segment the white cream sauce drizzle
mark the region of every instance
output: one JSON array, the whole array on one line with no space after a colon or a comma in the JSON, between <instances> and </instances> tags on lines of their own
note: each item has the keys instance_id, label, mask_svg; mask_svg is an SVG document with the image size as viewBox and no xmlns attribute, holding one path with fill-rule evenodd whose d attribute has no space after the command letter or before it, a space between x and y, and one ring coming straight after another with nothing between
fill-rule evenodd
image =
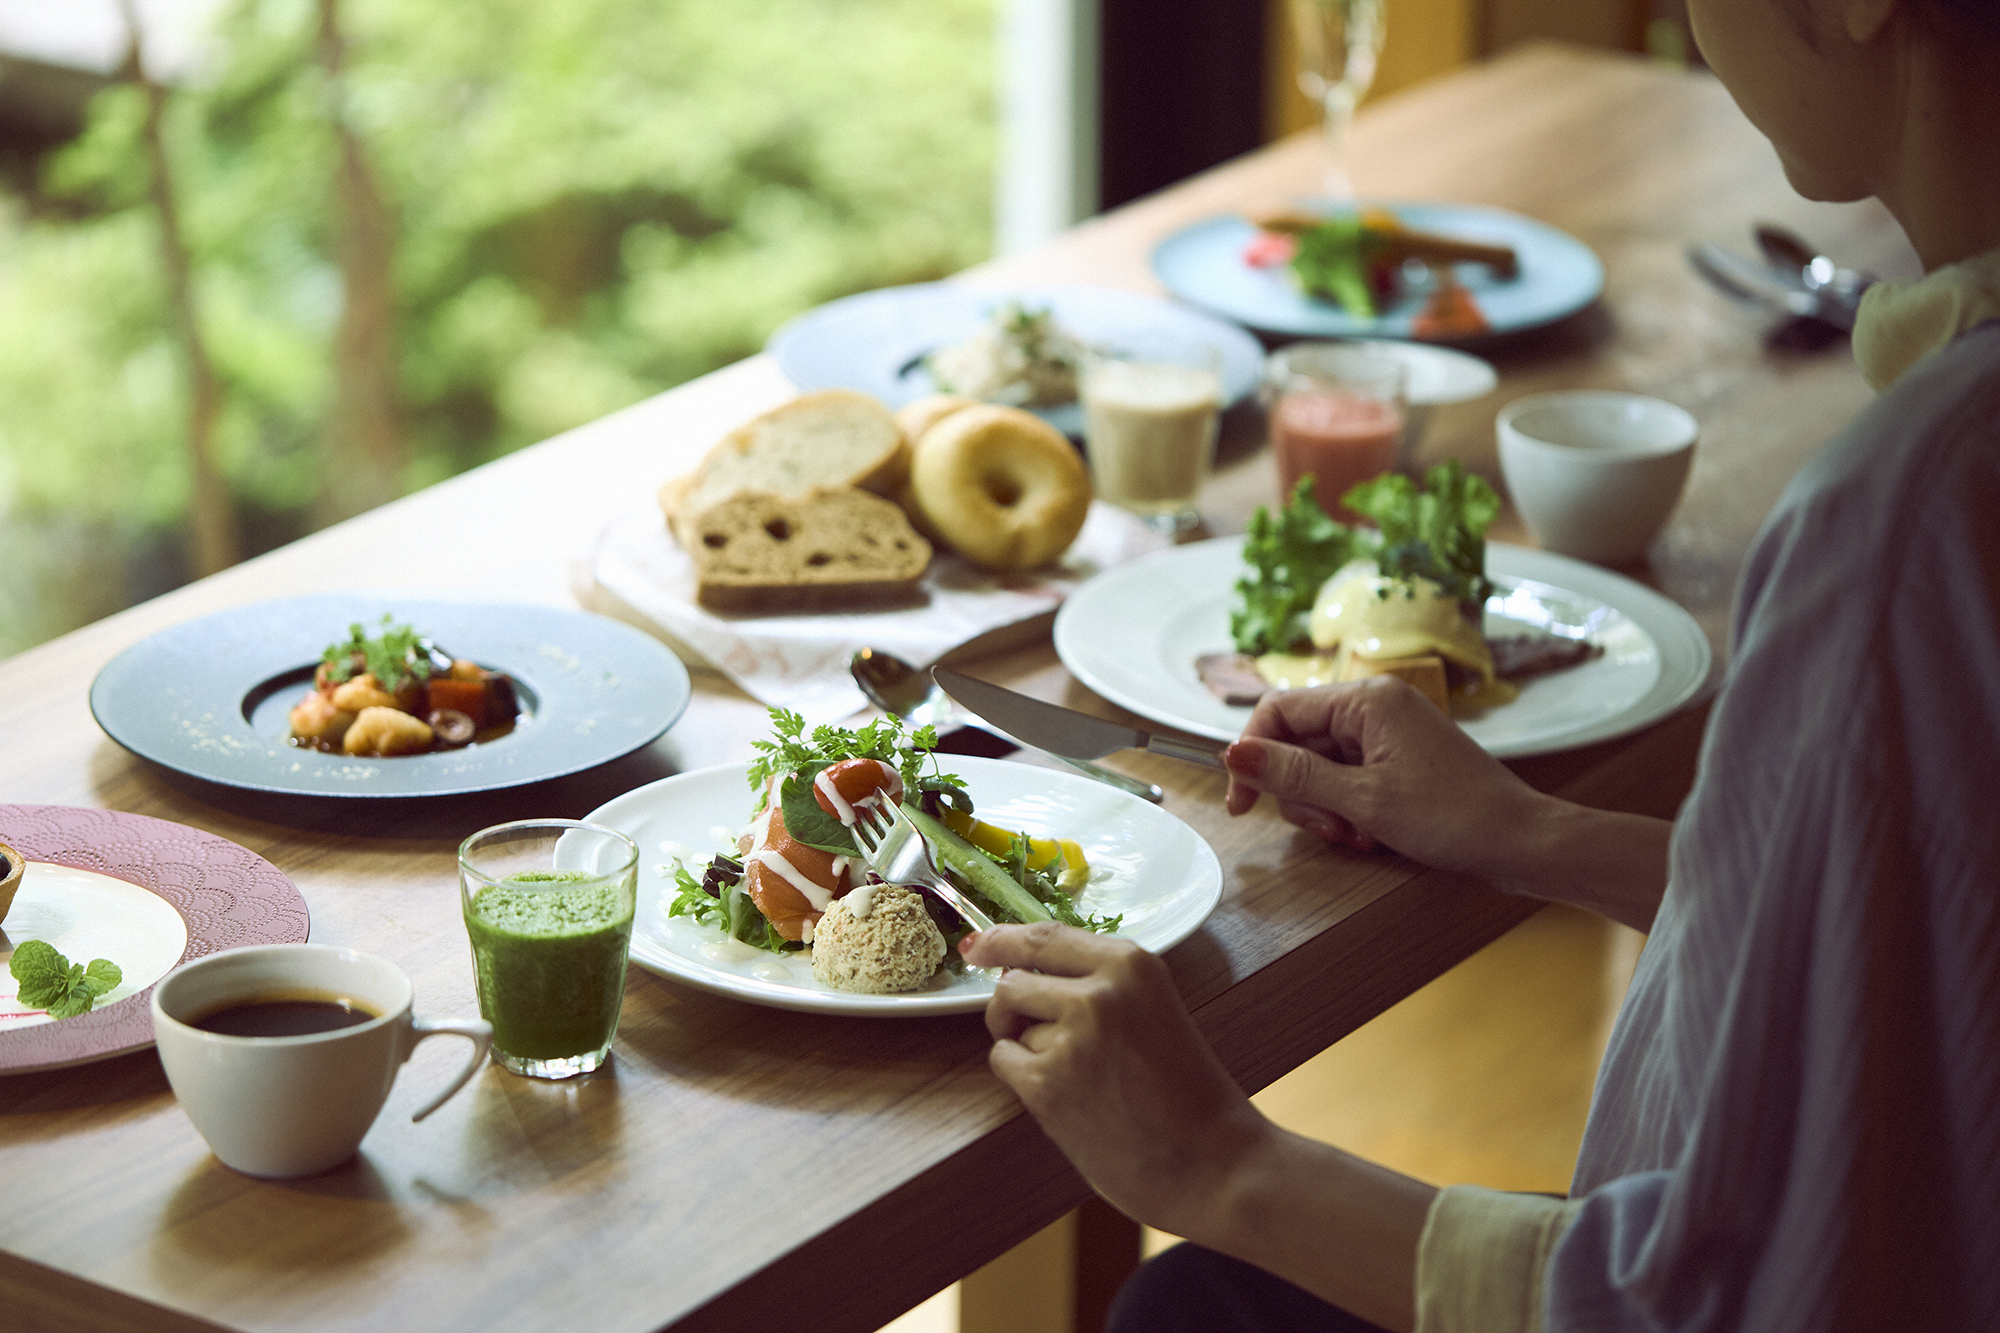
<instances>
[{"instance_id":1,"label":"white cream sauce drizzle","mask_svg":"<svg viewBox=\"0 0 2000 1333\"><path fill-rule=\"evenodd\" d=\"M755 850L746 859L746 864L754 862L777 874L804 896L814 910L823 912L832 900L832 891L813 882L782 856L769 850Z\"/></svg>"},{"instance_id":2,"label":"white cream sauce drizzle","mask_svg":"<svg viewBox=\"0 0 2000 1333\"><path fill-rule=\"evenodd\" d=\"M701 954L712 961L724 963L738 963L756 958L763 952L737 940L727 938L706 943L700 946Z\"/></svg>"},{"instance_id":3,"label":"white cream sauce drizzle","mask_svg":"<svg viewBox=\"0 0 2000 1333\"><path fill-rule=\"evenodd\" d=\"M852 920L866 920L872 912L874 894L878 886L873 883L863 883L852 890L844 900L846 913Z\"/></svg>"}]
</instances>

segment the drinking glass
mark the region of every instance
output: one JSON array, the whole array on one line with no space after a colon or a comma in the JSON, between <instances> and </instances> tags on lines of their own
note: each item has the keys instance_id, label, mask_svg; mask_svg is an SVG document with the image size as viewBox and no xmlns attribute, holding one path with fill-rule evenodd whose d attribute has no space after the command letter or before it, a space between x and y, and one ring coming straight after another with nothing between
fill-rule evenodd
<instances>
[{"instance_id":1,"label":"drinking glass","mask_svg":"<svg viewBox=\"0 0 2000 1333\"><path fill-rule=\"evenodd\" d=\"M1357 518L1338 504L1351 486L1409 463L1403 456L1407 419L1407 367L1399 356L1365 344L1331 342L1293 345L1269 358L1263 394L1269 416L1271 440L1279 475L1281 503L1287 501L1302 475L1315 477L1315 494L1326 513L1351 523Z\"/></svg>"},{"instance_id":2,"label":"drinking glass","mask_svg":"<svg viewBox=\"0 0 2000 1333\"><path fill-rule=\"evenodd\" d=\"M1347 170L1347 135L1354 111L1374 80L1386 32L1385 0L1291 0L1290 8L1298 47L1300 89L1322 106L1329 159L1327 194L1332 199L1351 199L1355 190Z\"/></svg>"},{"instance_id":3,"label":"drinking glass","mask_svg":"<svg viewBox=\"0 0 2000 1333\"><path fill-rule=\"evenodd\" d=\"M1086 450L1096 496L1140 515L1156 530L1177 538L1200 524L1195 499L1213 464L1222 400L1222 364L1220 350L1207 343L1163 337L1131 339L1093 349L1084 356L1079 379L1079 396L1084 413Z\"/></svg>"},{"instance_id":4,"label":"drinking glass","mask_svg":"<svg viewBox=\"0 0 2000 1333\"><path fill-rule=\"evenodd\" d=\"M542 819L512 822L485 829L467 838L458 851L462 908L472 950L481 1015L493 1027L492 1059L513 1073L557 1080L596 1070L605 1061L618 1022L635 907L637 846L618 831L572 820Z\"/></svg>"}]
</instances>

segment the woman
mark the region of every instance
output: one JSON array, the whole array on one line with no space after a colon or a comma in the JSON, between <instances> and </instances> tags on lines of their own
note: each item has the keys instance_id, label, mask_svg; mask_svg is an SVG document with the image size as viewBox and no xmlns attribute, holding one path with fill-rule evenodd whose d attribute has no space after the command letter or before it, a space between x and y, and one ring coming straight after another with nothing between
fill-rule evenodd
<instances>
[{"instance_id":1,"label":"woman","mask_svg":"<svg viewBox=\"0 0 2000 1333\"><path fill-rule=\"evenodd\" d=\"M989 1012L994 1065L1101 1195L1134 1216L1197 1242L1146 1268L1121 1299L1122 1328L1724 1329L1989 1328L2000 1315L2000 311L2000 0L1692 0L1689 13L1703 53L1808 198L1880 198L1905 228L1929 276L1871 290L1855 334L1856 358L1883 396L1795 479L1757 539L1738 594L1732 664L1709 725L1694 791L1675 824L1571 806L1529 790L1401 682L1389 678L1268 698L1227 756L1232 814L1270 795L1287 819L1336 843L1394 850L1526 894L1593 908L1651 933L1602 1068L1570 1198L1430 1187L1275 1129L1252 1109L1194 1033L1158 960L1117 943L1044 928L1001 928L967 943L970 962L1009 967Z\"/></svg>"}]
</instances>

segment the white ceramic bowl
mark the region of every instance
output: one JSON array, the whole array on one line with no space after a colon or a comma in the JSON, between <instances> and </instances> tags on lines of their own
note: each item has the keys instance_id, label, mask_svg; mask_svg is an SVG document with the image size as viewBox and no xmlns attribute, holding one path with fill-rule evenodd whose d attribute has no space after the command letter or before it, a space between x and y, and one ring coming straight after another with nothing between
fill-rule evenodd
<instances>
[{"instance_id":1,"label":"white ceramic bowl","mask_svg":"<svg viewBox=\"0 0 2000 1333\"><path fill-rule=\"evenodd\" d=\"M1496 425L1501 469L1515 505L1543 548L1605 564L1628 564L1640 559L1682 495L1699 427L1690 413L1672 403L1637 394L1608 391L1567 391L1530 395L1505 405Z\"/></svg>"}]
</instances>

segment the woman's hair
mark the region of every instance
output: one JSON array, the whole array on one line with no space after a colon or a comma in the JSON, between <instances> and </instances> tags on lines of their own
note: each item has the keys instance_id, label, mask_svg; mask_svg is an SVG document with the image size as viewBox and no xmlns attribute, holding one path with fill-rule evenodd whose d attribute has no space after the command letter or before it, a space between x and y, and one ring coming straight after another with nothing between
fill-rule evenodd
<instances>
[{"instance_id":1,"label":"woman's hair","mask_svg":"<svg viewBox=\"0 0 2000 1333\"><path fill-rule=\"evenodd\" d=\"M1932 22L1957 20L1953 32L1962 33L1968 28L1983 35L2000 39L2000 0L1910 0L1918 16ZM1811 0L1784 0L1784 7L1796 30L1809 44L1816 45L1809 5Z\"/></svg>"},{"instance_id":2,"label":"woman's hair","mask_svg":"<svg viewBox=\"0 0 2000 1333\"><path fill-rule=\"evenodd\" d=\"M1941 11L1982 28L1989 34L2000 36L2000 0L1917 0L1923 7L1934 12Z\"/></svg>"}]
</instances>

